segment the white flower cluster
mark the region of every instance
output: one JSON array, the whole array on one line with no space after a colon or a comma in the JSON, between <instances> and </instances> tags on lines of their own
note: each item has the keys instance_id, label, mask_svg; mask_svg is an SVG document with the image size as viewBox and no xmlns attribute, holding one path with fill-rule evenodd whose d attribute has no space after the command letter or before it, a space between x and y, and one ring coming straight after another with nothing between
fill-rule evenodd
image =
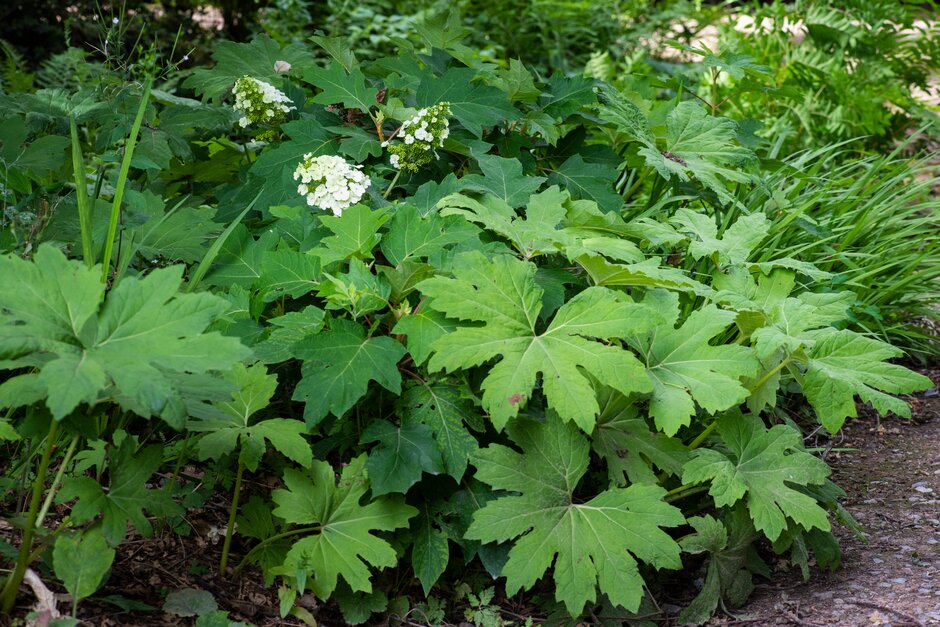
<instances>
[{"instance_id":1,"label":"white flower cluster","mask_svg":"<svg viewBox=\"0 0 940 627\"><path fill-rule=\"evenodd\" d=\"M403 143L389 146L388 142L383 142L382 147L388 147L391 154L389 160L391 165L397 169L406 170L416 172L423 166L431 162L434 157L434 148L443 147L444 141L449 135L449 122L448 117L451 113L449 103L443 102L433 106L422 109L413 117L403 122L398 132Z\"/></svg>"},{"instance_id":2,"label":"white flower cluster","mask_svg":"<svg viewBox=\"0 0 940 627\"><path fill-rule=\"evenodd\" d=\"M294 180L301 180L297 189L298 193L306 197L308 205L331 211L338 217L344 209L360 201L371 182L361 170L362 166L351 165L339 156L327 155L314 157L308 152L293 174Z\"/></svg>"},{"instance_id":3,"label":"white flower cluster","mask_svg":"<svg viewBox=\"0 0 940 627\"><path fill-rule=\"evenodd\" d=\"M236 81L233 91L235 98L235 109L243 114L238 123L244 128L251 124L265 123L272 124L278 124L286 120L286 114L295 109L290 99L282 92L269 83L248 76L244 76Z\"/></svg>"}]
</instances>

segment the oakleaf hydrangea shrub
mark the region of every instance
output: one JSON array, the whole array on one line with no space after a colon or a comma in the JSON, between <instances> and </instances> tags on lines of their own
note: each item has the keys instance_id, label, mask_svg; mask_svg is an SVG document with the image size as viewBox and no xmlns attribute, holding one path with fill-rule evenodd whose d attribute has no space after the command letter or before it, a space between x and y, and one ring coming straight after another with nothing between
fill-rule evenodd
<instances>
[{"instance_id":1,"label":"oakleaf hydrangea shrub","mask_svg":"<svg viewBox=\"0 0 940 627\"><path fill-rule=\"evenodd\" d=\"M447 590L498 579L500 596L539 588L539 612L576 619L616 606L620 616L647 615L665 598L686 605L679 622L701 625L719 607L741 604L777 554L802 567L835 568L840 558L832 523L848 520L826 463L804 447L800 426L835 433L863 400L879 411L910 415L902 395L931 386L927 379L889 361L899 350L848 328L856 296L835 276L798 257L775 254L768 218L739 201L766 177L764 155L740 141L742 126L688 98L629 95L578 75L539 77L517 62L506 68L476 62L443 22L422 31L429 48L361 63L335 40L321 39L328 62L298 44L284 47L267 38L218 46L215 67L195 69L184 84L206 100L199 109L157 102L157 125L129 184L125 247L114 269L152 278L121 278L100 310L98 290L79 291L43 268L63 267L90 284L100 277L47 252L8 266L48 297L38 300L23 290L4 291L0 359L18 374L0 387L0 406L45 405L81 420L105 396L122 408L121 427L157 447L138 460L132 442L107 419L82 427L93 451L106 450L111 489L100 487L101 471L77 472L62 499L78 502L83 526L100 518L113 541L125 524L120 477L139 478L194 463L233 491L221 571L234 540L244 549L230 576L260 576L278 588L283 615L306 593L339 605L351 623L387 610L392 596L405 595L414 604L453 599ZM279 80L295 100L264 103L298 107L259 142L232 147L242 127L225 98L236 82L244 92L246 63L258 81ZM226 344L232 368L192 351L169 351L166 320L128 317L128 312L158 312L174 303L174 342ZM120 348L140 343L149 336L148 350L169 352L156 380ZM151 271L152 259L189 260L184 290L214 296L174 298L185 269ZM696 597L671 598L663 582L705 580ZM21 165L24 190L60 165ZM182 476L166 489L178 502L201 503ZM76 234L54 220L43 233L68 240ZM9 424L27 434L31 413L18 410ZM280 477L275 490L260 490L252 474ZM789 416L804 406L813 424L795 424ZM290 73L275 74L277 60L290 64ZM54 387L67 374L75 385ZM0 128L18 129L15 116Z\"/></svg>"}]
</instances>

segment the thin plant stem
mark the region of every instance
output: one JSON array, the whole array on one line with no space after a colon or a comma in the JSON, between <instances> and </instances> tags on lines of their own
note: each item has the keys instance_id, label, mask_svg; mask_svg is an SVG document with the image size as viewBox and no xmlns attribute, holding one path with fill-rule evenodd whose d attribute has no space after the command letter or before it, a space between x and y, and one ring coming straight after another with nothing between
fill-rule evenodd
<instances>
[{"instance_id":1,"label":"thin plant stem","mask_svg":"<svg viewBox=\"0 0 940 627\"><path fill-rule=\"evenodd\" d=\"M312 526L293 530L274 535L262 541L250 550L233 570L232 575L235 578L247 564L252 555L262 548L276 541L302 534L319 530L321 526Z\"/></svg>"},{"instance_id":2,"label":"thin plant stem","mask_svg":"<svg viewBox=\"0 0 940 627\"><path fill-rule=\"evenodd\" d=\"M125 149L120 171L113 199L108 232L105 242L105 247L102 262L102 282L107 284L116 231L121 214L121 207L125 188L129 174L130 167L145 112L149 101L153 78L148 77L145 83L144 90L134 123L125 145Z\"/></svg>"},{"instance_id":3,"label":"thin plant stem","mask_svg":"<svg viewBox=\"0 0 940 627\"><path fill-rule=\"evenodd\" d=\"M188 447L188 444L191 432L187 431L185 435L183 443L175 465L173 473L166 487L168 497L172 498L173 491L176 483L183 463L184 463Z\"/></svg>"},{"instance_id":4,"label":"thin plant stem","mask_svg":"<svg viewBox=\"0 0 940 627\"><path fill-rule=\"evenodd\" d=\"M36 476L33 482L27 522L23 534L23 539L19 550L17 563L12 574L7 580L0 597L0 613L9 614L12 610L29 562L35 530L35 525L43 491L45 476L48 470L53 450L55 446L55 436L59 422L53 419L50 424L46 444Z\"/></svg>"},{"instance_id":5,"label":"thin plant stem","mask_svg":"<svg viewBox=\"0 0 940 627\"><path fill-rule=\"evenodd\" d=\"M37 529L42 527L46 515L51 505L65 472L66 468L70 462L80 438L79 434L75 434L71 441L64 457L60 464L55 477L47 493L44 501L38 515L37 520L35 525Z\"/></svg>"},{"instance_id":6,"label":"thin plant stem","mask_svg":"<svg viewBox=\"0 0 940 627\"><path fill-rule=\"evenodd\" d=\"M383 194L383 198L388 198L392 190L395 186L401 174L401 170L397 170L391 182L388 187Z\"/></svg>"},{"instance_id":7,"label":"thin plant stem","mask_svg":"<svg viewBox=\"0 0 940 627\"><path fill-rule=\"evenodd\" d=\"M220 575L224 575L227 565L230 547L234 529L238 506L243 474L244 468L244 464L239 460L231 506L222 551L219 571Z\"/></svg>"}]
</instances>

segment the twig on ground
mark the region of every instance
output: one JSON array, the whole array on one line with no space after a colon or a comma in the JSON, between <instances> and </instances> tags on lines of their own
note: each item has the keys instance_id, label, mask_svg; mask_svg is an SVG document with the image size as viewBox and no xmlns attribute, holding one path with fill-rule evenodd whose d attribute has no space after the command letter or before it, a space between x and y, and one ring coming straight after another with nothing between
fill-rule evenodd
<instances>
[{"instance_id":1,"label":"twig on ground","mask_svg":"<svg viewBox=\"0 0 940 627\"><path fill-rule=\"evenodd\" d=\"M858 600L846 599L845 602L854 605L878 610L894 614L916 625L924 625L924 623L915 617L902 611L871 602Z\"/></svg>"}]
</instances>

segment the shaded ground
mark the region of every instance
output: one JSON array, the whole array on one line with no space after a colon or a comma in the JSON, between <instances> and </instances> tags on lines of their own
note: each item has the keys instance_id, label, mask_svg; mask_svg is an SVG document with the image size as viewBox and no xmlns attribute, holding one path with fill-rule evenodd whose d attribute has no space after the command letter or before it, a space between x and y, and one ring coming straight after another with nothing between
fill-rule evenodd
<instances>
[{"instance_id":1,"label":"shaded ground","mask_svg":"<svg viewBox=\"0 0 940 627\"><path fill-rule=\"evenodd\" d=\"M710 625L886 626L901 627L940 625L940 396L936 388L912 400L915 422L893 417L877 422L873 416L850 422L832 447L858 449L854 451L830 453L827 459L833 464L835 482L847 492L845 506L865 529L865 540L855 537L852 531L842 526L835 530L843 549L843 566L834 573L815 573L805 585L795 571L777 578L777 584L760 585L748 605L735 612L737 618L714 618ZM940 369L926 373L940 383ZM777 562L777 571L788 570L787 562Z\"/></svg>"}]
</instances>

